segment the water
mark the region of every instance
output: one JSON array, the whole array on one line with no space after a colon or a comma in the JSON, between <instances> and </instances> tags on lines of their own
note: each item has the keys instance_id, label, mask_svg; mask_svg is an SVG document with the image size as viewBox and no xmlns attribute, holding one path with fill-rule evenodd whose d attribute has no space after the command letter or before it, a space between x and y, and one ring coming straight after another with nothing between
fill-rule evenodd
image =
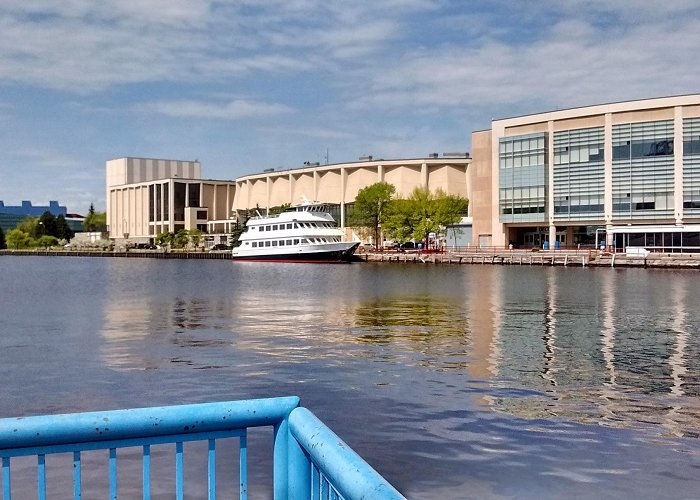
<instances>
[{"instance_id":1,"label":"water","mask_svg":"<svg viewBox=\"0 0 700 500\"><path fill-rule=\"evenodd\" d=\"M0 417L286 395L295 395L409 498L697 498L700 494L700 318L699 275L692 271L581 269L517 266L450 266L382 264L322 265L233 263L225 261L22 257L0 257ZM268 498L270 485L261 485L250 497ZM252 483L264 474L252 473Z\"/></svg>"}]
</instances>

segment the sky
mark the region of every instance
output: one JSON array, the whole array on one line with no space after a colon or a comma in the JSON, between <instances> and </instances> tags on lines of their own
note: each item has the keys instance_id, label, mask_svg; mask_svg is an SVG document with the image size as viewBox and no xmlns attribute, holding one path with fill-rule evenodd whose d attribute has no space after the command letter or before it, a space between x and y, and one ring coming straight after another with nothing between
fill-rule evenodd
<instances>
[{"instance_id":1,"label":"sky","mask_svg":"<svg viewBox=\"0 0 700 500\"><path fill-rule=\"evenodd\" d=\"M351 0L1 0L0 17L0 200L11 206L30 199L37 206L56 199L72 213L86 213L91 203L99 211L105 210L105 161L126 156L201 161L203 178L229 180L270 169L302 168L304 162L343 163L368 155L389 159L426 157L430 153L470 151L471 131L488 129L492 119L580 106L663 96L700 93L700 0L639 1L635 0Z\"/></svg>"}]
</instances>

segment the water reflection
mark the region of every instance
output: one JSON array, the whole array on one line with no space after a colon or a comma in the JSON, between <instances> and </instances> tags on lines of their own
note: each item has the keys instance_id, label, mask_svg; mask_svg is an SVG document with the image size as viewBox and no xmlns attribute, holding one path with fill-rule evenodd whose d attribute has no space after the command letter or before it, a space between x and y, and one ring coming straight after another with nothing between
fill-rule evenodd
<instances>
[{"instance_id":1,"label":"water reflection","mask_svg":"<svg viewBox=\"0 0 700 500\"><path fill-rule=\"evenodd\" d=\"M314 276L316 269L285 268L287 282L281 281L279 268L244 268L236 286L215 292L133 294L133 289L109 294L103 316L101 354L104 363L115 370L227 369L241 376L266 376L277 371L303 381L319 378L309 370L293 371L295 366L313 366L316 371L345 369L367 361L404 370L432 381L433 373L443 373L445 387L473 387L463 394L470 406L524 418L555 418L614 427L648 428L660 435L696 436L700 427L699 378L700 342L690 325L700 323L698 302L689 279L669 279L669 275L584 269L467 267L444 271L434 268L398 272L396 267L350 267L327 269ZM379 366L374 384L385 387L396 382L385 374L396 369Z\"/></svg>"},{"instance_id":2,"label":"water reflection","mask_svg":"<svg viewBox=\"0 0 700 500\"><path fill-rule=\"evenodd\" d=\"M552 416L585 423L595 423L618 427L659 428L658 433L676 436L695 436L700 426L700 404L697 398L697 383L689 384L688 352L690 339L687 326L687 298L683 280L669 281L670 290L656 290L651 304L648 296L639 297L623 289L628 284L615 273L596 272L584 277L595 289L571 287L571 276L551 270L542 284L533 287L521 306L510 308L506 301L503 325L498 336L502 339L501 376L510 379L514 384L537 390L538 394L525 397L492 397L494 409L528 419ZM698 366L691 370L696 381ZM541 382L534 377L535 372L541 375ZM535 302L541 297L539 309ZM539 346L540 337L545 343Z\"/></svg>"}]
</instances>

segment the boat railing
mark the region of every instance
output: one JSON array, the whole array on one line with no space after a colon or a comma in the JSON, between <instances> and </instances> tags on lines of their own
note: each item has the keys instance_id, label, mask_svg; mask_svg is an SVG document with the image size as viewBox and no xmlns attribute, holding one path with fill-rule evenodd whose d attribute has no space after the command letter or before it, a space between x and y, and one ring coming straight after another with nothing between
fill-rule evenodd
<instances>
[{"instance_id":1,"label":"boat railing","mask_svg":"<svg viewBox=\"0 0 700 500\"><path fill-rule=\"evenodd\" d=\"M11 500L13 492L24 499L28 487L41 500L46 499L52 481L70 482L72 477L74 499L80 499L84 493L82 474L84 456L93 451L98 454L98 470L107 469L98 475L109 484L109 499L118 499L118 485L127 485L141 490L143 499L150 499L152 491L163 492L162 483L172 479L172 474L165 478L158 475L162 468L151 468L152 446L157 447L160 459L163 446L174 459L174 497L181 500L198 485L185 485L185 465L197 461L206 462L207 484L200 485L212 500L217 496L217 484L217 442L229 438L238 439L239 497L246 500L248 493L248 431L253 428L272 427L274 436L272 466L274 498L306 499L341 498L399 499L404 497L306 408L299 407L299 397L276 398L54 415L47 415L0 419L0 457L2 461L2 500ZM12 463L36 456L36 483L32 487L14 480ZM207 451L185 456L185 443L204 442ZM70 471L49 470L47 457L51 455L62 455L64 459L50 461L67 465ZM138 473L134 471L133 450L141 455L140 488ZM19 463L20 479L26 479L26 462ZM90 453L89 470L93 471L95 457ZM120 467L119 454L125 457L125 467Z\"/></svg>"}]
</instances>

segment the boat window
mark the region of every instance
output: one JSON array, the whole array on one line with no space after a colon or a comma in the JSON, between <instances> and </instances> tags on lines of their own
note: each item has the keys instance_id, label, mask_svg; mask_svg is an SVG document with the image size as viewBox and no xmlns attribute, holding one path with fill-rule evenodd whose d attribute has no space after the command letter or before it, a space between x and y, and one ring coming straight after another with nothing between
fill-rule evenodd
<instances>
[{"instance_id":1,"label":"boat window","mask_svg":"<svg viewBox=\"0 0 700 500\"><path fill-rule=\"evenodd\" d=\"M278 242L276 241L272 241L272 245L273 247L278 245Z\"/></svg>"},{"instance_id":2,"label":"boat window","mask_svg":"<svg viewBox=\"0 0 700 500\"><path fill-rule=\"evenodd\" d=\"M257 247L257 242L252 242L252 247L255 248Z\"/></svg>"},{"instance_id":3,"label":"boat window","mask_svg":"<svg viewBox=\"0 0 700 500\"><path fill-rule=\"evenodd\" d=\"M292 229L292 225L291 223L287 223L286 225L286 229Z\"/></svg>"},{"instance_id":4,"label":"boat window","mask_svg":"<svg viewBox=\"0 0 700 500\"><path fill-rule=\"evenodd\" d=\"M295 245L298 245L300 240L299 239L295 239L293 240Z\"/></svg>"},{"instance_id":5,"label":"boat window","mask_svg":"<svg viewBox=\"0 0 700 500\"><path fill-rule=\"evenodd\" d=\"M270 241L266 241L265 243L265 247L269 247L270 245Z\"/></svg>"},{"instance_id":6,"label":"boat window","mask_svg":"<svg viewBox=\"0 0 700 500\"><path fill-rule=\"evenodd\" d=\"M273 225L272 228L272 230L277 231L278 229L278 225Z\"/></svg>"},{"instance_id":7,"label":"boat window","mask_svg":"<svg viewBox=\"0 0 700 500\"><path fill-rule=\"evenodd\" d=\"M285 246L285 240L280 240L279 242L279 246Z\"/></svg>"},{"instance_id":8,"label":"boat window","mask_svg":"<svg viewBox=\"0 0 700 500\"><path fill-rule=\"evenodd\" d=\"M299 226L298 223L295 222L294 225L294 229L298 229Z\"/></svg>"}]
</instances>

